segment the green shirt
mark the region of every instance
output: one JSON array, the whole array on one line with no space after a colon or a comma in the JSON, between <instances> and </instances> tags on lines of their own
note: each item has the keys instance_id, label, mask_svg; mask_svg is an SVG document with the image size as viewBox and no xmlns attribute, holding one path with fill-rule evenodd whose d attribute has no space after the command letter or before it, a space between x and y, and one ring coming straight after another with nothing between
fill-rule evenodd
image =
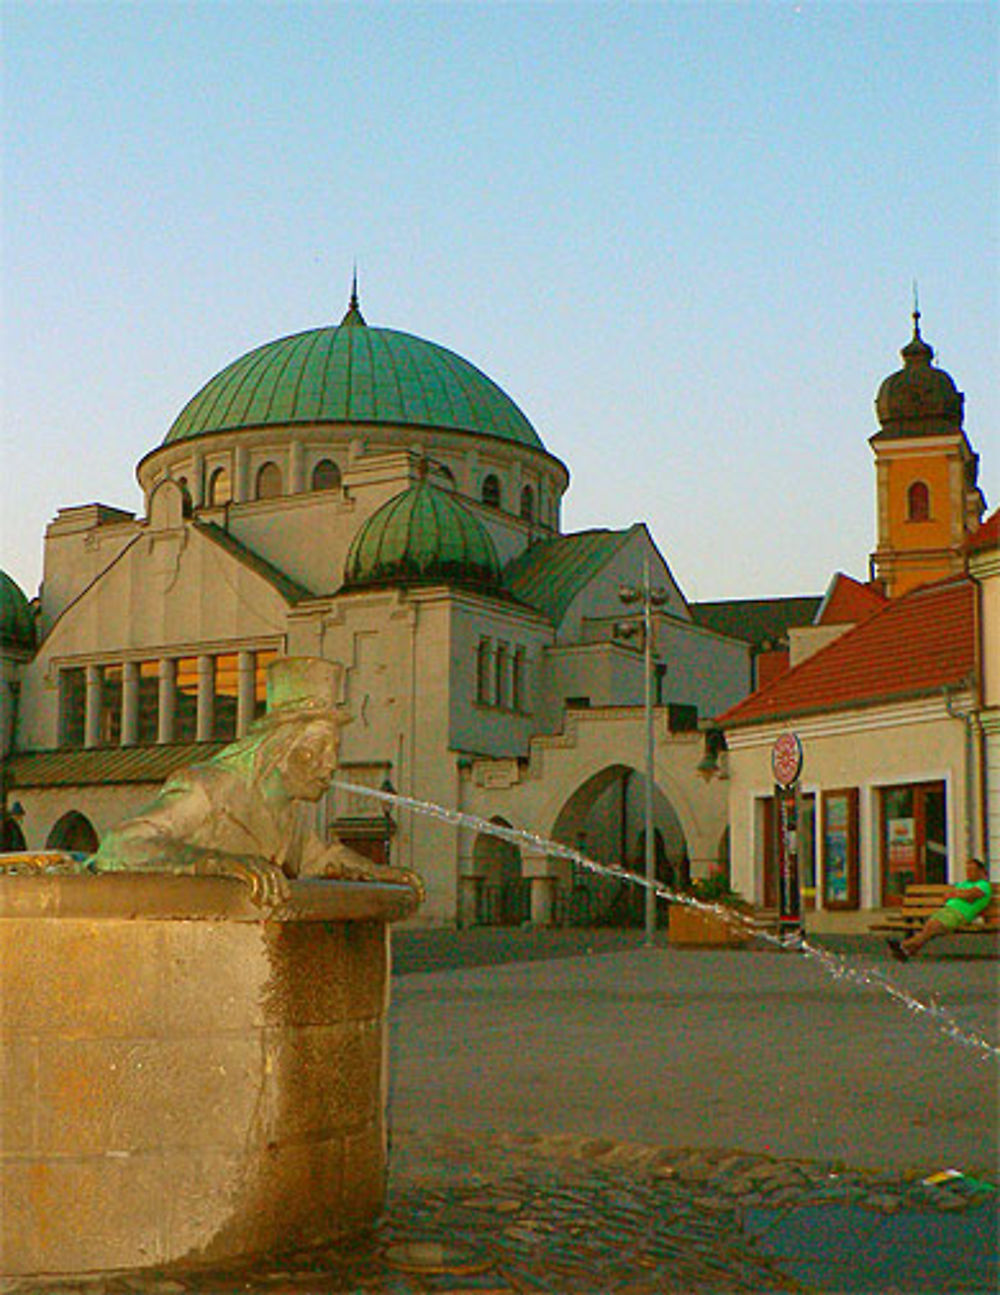
<instances>
[{"instance_id":1,"label":"green shirt","mask_svg":"<svg viewBox=\"0 0 1000 1295\"><path fill-rule=\"evenodd\" d=\"M966 881L957 884L957 888L970 891L979 891L978 895L974 898L970 895L969 899L952 898L946 901L945 906L956 910L962 917L965 922L971 922L986 909L992 899L992 890L991 883L984 879L970 882Z\"/></svg>"}]
</instances>

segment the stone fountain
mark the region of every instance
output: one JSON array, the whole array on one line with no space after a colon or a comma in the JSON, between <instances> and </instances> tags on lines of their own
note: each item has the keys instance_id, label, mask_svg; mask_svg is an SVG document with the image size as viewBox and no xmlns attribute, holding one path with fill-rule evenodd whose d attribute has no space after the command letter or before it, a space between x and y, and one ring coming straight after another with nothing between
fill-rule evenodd
<instances>
[{"instance_id":1,"label":"stone fountain","mask_svg":"<svg viewBox=\"0 0 1000 1295\"><path fill-rule=\"evenodd\" d=\"M385 1097L390 924L413 913L423 894L418 878L403 870L376 867L339 842L329 845L303 827L298 802L318 799L335 771L339 746L338 667L322 660L285 658L271 667L267 712L246 737L169 781L147 809L112 831L87 863L56 854L4 856L0 887L0 1274L74 1276L120 1269L222 1262L292 1247L327 1244L371 1227L383 1207L386 1172Z\"/></svg>"}]
</instances>

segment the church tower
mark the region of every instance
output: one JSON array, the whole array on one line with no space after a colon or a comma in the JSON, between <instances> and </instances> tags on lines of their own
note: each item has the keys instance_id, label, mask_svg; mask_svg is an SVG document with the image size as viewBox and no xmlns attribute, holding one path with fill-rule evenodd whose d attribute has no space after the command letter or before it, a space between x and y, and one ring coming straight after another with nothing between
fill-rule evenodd
<instances>
[{"instance_id":1,"label":"church tower","mask_svg":"<svg viewBox=\"0 0 1000 1295\"><path fill-rule=\"evenodd\" d=\"M890 598L963 569L965 539L980 523L986 503L977 484L978 459L963 430L964 399L948 373L933 365L934 351L920 335L920 311L913 310L914 336L901 352L904 367L884 379L875 400L879 431L869 439L875 455L877 504L877 548L870 558L871 574Z\"/></svg>"}]
</instances>

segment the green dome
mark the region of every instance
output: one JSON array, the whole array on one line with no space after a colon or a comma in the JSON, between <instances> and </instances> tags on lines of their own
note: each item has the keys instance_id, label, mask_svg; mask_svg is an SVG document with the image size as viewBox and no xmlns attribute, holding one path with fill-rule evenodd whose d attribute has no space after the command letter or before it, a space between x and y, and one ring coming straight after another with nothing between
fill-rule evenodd
<instances>
[{"instance_id":1,"label":"green dome","mask_svg":"<svg viewBox=\"0 0 1000 1295\"><path fill-rule=\"evenodd\" d=\"M964 398L947 372L933 365L934 350L921 336L919 326L919 311L914 311L914 337L901 351L904 367L883 380L876 397L876 410L883 437L934 435L960 430L962 426Z\"/></svg>"},{"instance_id":2,"label":"green dome","mask_svg":"<svg viewBox=\"0 0 1000 1295\"><path fill-rule=\"evenodd\" d=\"M0 647L11 647L33 652L35 645L35 628L34 619L28 600L18 585L4 572L0 570Z\"/></svg>"},{"instance_id":3,"label":"green dome","mask_svg":"<svg viewBox=\"0 0 1000 1295\"><path fill-rule=\"evenodd\" d=\"M433 486L424 479L381 506L355 534L345 563L345 588L397 584L453 584L495 588L500 584L500 565L493 541L479 520L452 494Z\"/></svg>"},{"instance_id":4,"label":"green dome","mask_svg":"<svg viewBox=\"0 0 1000 1295\"><path fill-rule=\"evenodd\" d=\"M184 408L166 435L165 444L214 432L273 425L320 422L397 424L448 429L498 438L544 449L528 419L505 393L474 365L442 347L400 331L366 326L354 297L341 325L310 330L267 343L231 363L207 383Z\"/></svg>"}]
</instances>

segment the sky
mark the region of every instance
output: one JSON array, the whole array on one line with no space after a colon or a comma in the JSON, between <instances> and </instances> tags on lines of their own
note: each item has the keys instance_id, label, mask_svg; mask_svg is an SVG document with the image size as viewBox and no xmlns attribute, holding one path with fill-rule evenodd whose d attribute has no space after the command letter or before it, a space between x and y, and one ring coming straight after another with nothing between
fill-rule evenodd
<instances>
[{"instance_id":1,"label":"sky","mask_svg":"<svg viewBox=\"0 0 1000 1295\"><path fill-rule=\"evenodd\" d=\"M983 3L276 3L55 3L2 1L2 458L0 462L0 564L32 596L40 581L43 531L60 507L97 501L140 511L134 464L161 441L185 402L226 363L265 341L342 318L356 263L366 320L436 341L472 361L502 386L573 475L562 513L565 530L646 522L690 601L822 592L837 569L864 579L874 542L873 396L912 334L913 282L918 284L922 332L966 396L966 433L982 456L981 481L992 509L1000 501L998 241L998 7Z\"/></svg>"}]
</instances>

